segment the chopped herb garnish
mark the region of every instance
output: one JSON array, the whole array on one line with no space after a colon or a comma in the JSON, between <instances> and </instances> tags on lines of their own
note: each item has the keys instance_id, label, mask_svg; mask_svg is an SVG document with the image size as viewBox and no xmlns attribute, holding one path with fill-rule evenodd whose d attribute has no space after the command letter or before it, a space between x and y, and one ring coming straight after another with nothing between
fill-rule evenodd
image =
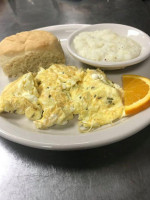
<instances>
[{"instance_id":1,"label":"chopped herb garnish","mask_svg":"<svg viewBox=\"0 0 150 200\"><path fill-rule=\"evenodd\" d=\"M114 99L110 97L107 97L107 99L108 103L114 105L113 101Z\"/></svg>"},{"instance_id":2,"label":"chopped herb garnish","mask_svg":"<svg viewBox=\"0 0 150 200\"><path fill-rule=\"evenodd\" d=\"M103 97L97 97L97 99L101 99Z\"/></svg>"},{"instance_id":3,"label":"chopped herb garnish","mask_svg":"<svg viewBox=\"0 0 150 200\"><path fill-rule=\"evenodd\" d=\"M94 97L95 99L96 95L94 95Z\"/></svg>"},{"instance_id":4,"label":"chopped herb garnish","mask_svg":"<svg viewBox=\"0 0 150 200\"><path fill-rule=\"evenodd\" d=\"M51 95L47 96L50 98L51 98Z\"/></svg>"},{"instance_id":5,"label":"chopped herb garnish","mask_svg":"<svg viewBox=\"0 0 150 200\"><path fill-rule=\"evenodd\" d=\"M110 97L107 97L107 101L108 100L112 101L114 99Z\"/></svg>"},{"instance_id":6,"label":"chopped herb garnish","mask_svg":"<svg viewBox=\"0 0 150 200\"><path fill-rule=\"evenodd\" d=\"M38 81L37 84L40 85L41 83L41 81Z\"/></svg>"},{"instance_id":7,"label":"chopped herb garnish","mask_svg":"<svg viewBox=\"0 0 150 200\"><path fill-rule=\"evenodd\" d=\"M91 89L94 89L96 87L92 86Z\"/></svg>"}]
</instances>

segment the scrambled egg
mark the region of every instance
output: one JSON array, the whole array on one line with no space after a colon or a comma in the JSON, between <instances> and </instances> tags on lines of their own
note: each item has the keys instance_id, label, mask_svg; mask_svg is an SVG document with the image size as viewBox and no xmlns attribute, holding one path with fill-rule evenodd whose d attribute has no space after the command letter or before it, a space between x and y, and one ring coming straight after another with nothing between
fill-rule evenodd
<instances>
[{"instance_id":1,"label":"scrambled egg","mask_svg":"<svg viewBox=\"0 0 150 200\"><path fill-rule=\"evenodd\" d=\"M83 71L72 66L56 65L52 65L51 67L45 70L43 69L38 73L35 79L36 80L38 84L40 97L39 96L39 101L42 107L43 113L43 115L41 119L34 122L37 128L46 128L51 126L55 124L63 125L67 123L69 120L73 119L73 113L74 109L70 95L70 88L71 88L78 83L77 82L81 81L83 75Z\"/></svg>"},{"instance_id":2,"label":"scrambled egg","mask_svg":"<svg viewBox=\"0 0 150 200\"><path fill-rule=\"evenodd\" d=\"M112 123L115 119L119 119L122 116L124 108L121 97L122 93L121 88L117 87L119 86L114 84L109 80L108 80L103 72L99 70L91 70L87 69L84 76L83 80L77 85L73 88L71 90L71 96L75 110L73 113L78 114L81 126L88 128L88 127L93 128L95 128L105 124Z\"/></svg>"},{"instance_id":3,"label":"scrambled egg","mask_svg":"<svg viewBox=\"0 0 150 200\"><path fill-rule=\"evenodd\" d=\"M39 72L35 74L31 73L27 73L15 81L11 83L5 88L0 97L0 112L8 112L20 114L25 114L27 118L34 121L37 128L44 129L52 126L56 124L61 125L66 124L69 120L73 119L74 115L78 115L79 122L81 127L88 129L95 128L105 124L111 123L115 120L121 118L123 115L124 108L122 100L122 89L118 85L113 83L107 79L104 73L100 70L94 70L86 69L88 70L79 69L73 66L58 65L54 64L50 68L46 69L41 68Z\"/></svg>"},{"instance_id":4,"label":"scrambled egg","mask_svg":"<svg viewBox=\"0 0 150 200\"><path fill-rule=\"evenodd\" d=\"M6 86L2 93L0 97L0 112L7 112L21 114L25 114L27 118L28 118L31 120L37 120L41 118L42 114L42 109L40 103L39 105L38 97L39 99L39 94L37 90L37 86L35 80L34 82L34 77L32 73L27 73L15 81Z\"/></svg>"}]
</instances>

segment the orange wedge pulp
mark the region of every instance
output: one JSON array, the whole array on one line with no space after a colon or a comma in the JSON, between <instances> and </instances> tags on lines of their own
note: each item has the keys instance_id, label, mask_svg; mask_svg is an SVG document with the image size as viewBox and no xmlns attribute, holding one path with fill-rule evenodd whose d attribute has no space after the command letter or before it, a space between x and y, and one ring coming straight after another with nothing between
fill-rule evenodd
<instances>
[{"instance_id":1,"label":"orange wedge pulp","mask_svg":"<svg viewBox=\"0 0 150 200\"><path fill-rule=\"evenodd\" d=\"M126 115L130 115L135 114L149 107L150 105L150 79L137 75L123 75L122 79L124 92L124 99L125 111Z\"/></svg>"}]
</instances>

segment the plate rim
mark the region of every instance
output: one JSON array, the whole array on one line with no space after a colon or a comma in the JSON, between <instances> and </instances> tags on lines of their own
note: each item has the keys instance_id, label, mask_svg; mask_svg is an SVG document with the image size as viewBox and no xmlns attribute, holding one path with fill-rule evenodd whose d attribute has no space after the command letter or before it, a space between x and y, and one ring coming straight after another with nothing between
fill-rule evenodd
<instances>
[{"instance_id":1,"label":"plate rim","mask_svg":"<svg viewBox=\"0 0 150 200\"><path fill-rule=\"evenodd\" d=\"M77 150L93 148L103 146L117 142L129 137L133 135L144 128L150 124L150 119L148 118L140 127L138 123L138 125L136 128L132 127L132 120L133 122L137 119L142 119L143 114L139 113L134 117L130 121L130 130L127 134L123 134L119 135L115 138L113 137L109 140L107 140L107 138L103 141L99 141L100 136L99 132L88 133L79 135L67 135L69 139L67 143L64 143L64 139L66 138L66 135L49 135L49 137L53 139L54 138L57 140L59 138L63 139L61 143L57 141L56 140L53 144L51 141L46 143L44 143L27 139L22 139L21 135L20 133L20 137L18 137L11 132L10 134L9 127L6 127L9 129L3 128L3 124L4 123L0 123L2 124L2 126L0 126L0 136L6 139L19 144L26 146L40 149L53 150ZM43 27L39 28L40 29L47 29L64 28L64 27L72 29L72 26L80 27L90 25L88 24L66 24L64 25L59 25ZM149 109L141 112L143 113L144 111L145 115L145 116L149 116L150 111L150 107ZM116 129L117 125L109 127L112 129ZM104 133L108 131L107 127L105 130L104 128L103 134L106 134ZM22 131L27 133L29 131L22 129L23 130L19 132L22 133ZM6 119L1 120L3 119L0 115L0 122L1 122ZM121 124L126 123L125 121L120 123ZM90 142L89 138L93 139ZM127 132L124 129L123 132ZM118 127L117 130L119 130ZM83 138L82 139L82 140L79 139ZM73 141L73 142L70 141L74 140Z\"/></svg>"}]
</instances>

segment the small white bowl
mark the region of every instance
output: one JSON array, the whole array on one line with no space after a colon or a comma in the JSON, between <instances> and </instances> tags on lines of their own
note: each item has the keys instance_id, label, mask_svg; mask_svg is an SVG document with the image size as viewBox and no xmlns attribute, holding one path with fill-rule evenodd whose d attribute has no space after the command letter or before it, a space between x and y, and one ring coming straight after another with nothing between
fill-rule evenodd
<instances>
[{"instance_id":1,"label":"small white bowl","mask_svg":"<svg viewBox=\"0 0 150 200\"><path fill-rule=\"evenodd\" d=\"M85 27L76 31L69 36L67 44L67 48L71 55L77 59L84 63L92 66L99 67L102 69L107 70L112 70L124 68L141 62L150 56L150 38L147 34L140 30L133 27L120 24L105 23L107 24L102 24L88 25ZM99 30L103 30L105 29L109 29L118 34L124 36L128 37L132 39L141 45L141 52L139 56L133 59L126 61L117 62L99 61L95 61L79 56L74 48L73 41L76 35L77 36L79 33L84 32L89 32Z\"/></svg>"}]
</instances>

